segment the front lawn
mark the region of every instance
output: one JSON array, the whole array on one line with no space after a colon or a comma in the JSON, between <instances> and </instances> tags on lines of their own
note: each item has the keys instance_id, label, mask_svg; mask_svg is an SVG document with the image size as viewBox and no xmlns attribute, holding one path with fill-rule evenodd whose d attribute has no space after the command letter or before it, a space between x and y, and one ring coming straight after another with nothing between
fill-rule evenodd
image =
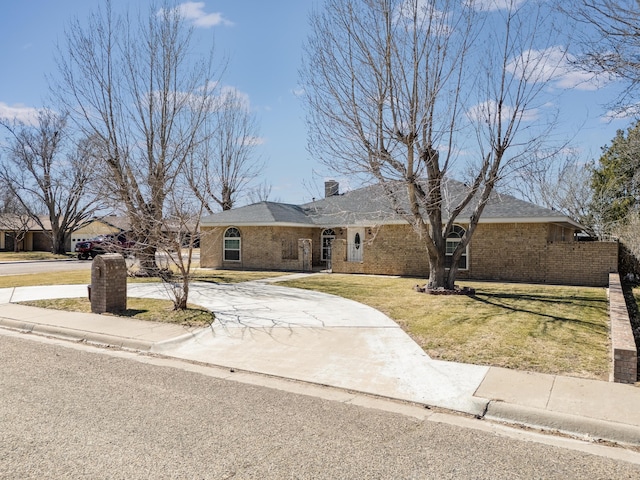
<instances>
[{"instance_id":1,"label":"front lawn","mask_svg":"<svg viewBox=\"0 0 640 480\"><path fill-rule=\"evenodd\" d=\"M32 274L10 275L0 275L0 288L6 288L30 286L63 285L70 284L87 284L91 283L91 272L88 268L87 270L67 271ZM229 283L235 283L287 275L287 272L234 271L228 270L219 270L197 269L193 272L191 281L196 282ZM126 280L130 283L140 283L157 282L162 281L158 278L150 277L130 277Z\"/></svg>"},{"instance_id":2,"label":"front lawn","mask_svg":"<svg viewBox=\"0 0 640 480\"><path fill-rule=\"evenodd\" d=\"M598 288L472 282L460 281L460 285L476 288L475 296L456 295L452 296L429 295L415 292L411 287L424 283L424 279L332 274L279 283L287 286L323 291L355 300L380 310L396 321L432 358L467 363L497 366L522 370L607 380L609 371L608 306L605 288Z\"/></svg>"}]
</instances>

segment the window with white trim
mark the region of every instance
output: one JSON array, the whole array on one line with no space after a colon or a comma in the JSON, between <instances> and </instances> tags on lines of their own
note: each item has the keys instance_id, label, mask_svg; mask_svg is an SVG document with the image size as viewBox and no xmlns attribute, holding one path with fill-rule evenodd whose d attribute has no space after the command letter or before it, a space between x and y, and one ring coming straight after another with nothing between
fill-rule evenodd
<instances>
[{"instance_id":1,"label":"window with white trim","mask_svg":"<svg viewBox=\"0 0 640 480\"><path fill-rule=\"evenodd\" d=\"M452 264L452 257L455 250L456 249L465 233L465 229L455 224L446 240L446 245L445 268L451 268ZM461 270L467 270L468 245L460 258L458 264L458 268Z\"/></svg>"},{"instance_id":2,"label":"window with white trim","mask_svg":"<svg viewBox=\"0 0 640 480\"><path fill-rule=\"evenodd\" d=\"M235 227L231 227L226 230L224 234L223 257L224 261L241 261L241 235L239 230Z\"/></svg>"}]
</instances>

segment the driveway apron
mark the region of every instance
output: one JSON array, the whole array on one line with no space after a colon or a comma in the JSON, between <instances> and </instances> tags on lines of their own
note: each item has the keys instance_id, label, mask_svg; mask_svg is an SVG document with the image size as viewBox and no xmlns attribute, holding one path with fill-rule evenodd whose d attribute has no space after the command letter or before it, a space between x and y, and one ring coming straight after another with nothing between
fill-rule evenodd
<instances>
[{"instance_id":1,"label":"driveway apron","mask_svg":"<svg viewBox=\"0 0 640 480\"><path fill-rule=\"evenodd\" d=\"M150 351L169 356L216 365L236 370L243 370L440 407L478 415L484 412L487 401L473 396L488 371L488 367L432 360L392 319L371 307L333 295L275 285L262 281L235 284L191 283L189 301L209 309L215 313L216 319L212 325L189 335L154 343ZM0 290L0 303L18 302L23 300L87 296L86 284L43 287L25 287ZM132 283L128 287L128 297L168 298L167 285Z\"/></svg>"}]
</instances>

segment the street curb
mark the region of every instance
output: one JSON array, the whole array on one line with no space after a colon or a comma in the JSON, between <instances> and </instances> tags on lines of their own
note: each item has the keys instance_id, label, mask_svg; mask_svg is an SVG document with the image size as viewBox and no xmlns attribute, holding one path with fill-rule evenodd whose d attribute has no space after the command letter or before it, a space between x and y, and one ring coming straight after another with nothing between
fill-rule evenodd
<instances>
[{"instance_id":1,"label":"street curb","mask_svg":"<svg viewBox=\"0 0 640 480\"><path fill-rule=\"evenodd\" d=\"M16 320L4 318L0 318L0 327L4 327L26 333L31 333L45 335L68 340L107 345L122 348L149 352L154 344L153 342L112 335L97 333L62 327L43 324L25 322L20 320Z\"/></svg>"},{"instance_id":2,"label":"street curb","mask_svg":"<svg viewBox=\"0 0 640 480\"><path fill-rule=\"evenodd\" d=\"M149 349L152 353L161 353L165 350L179 344L191 339L195 339L204 333L209 331L212 327L204 327L196 331L188 332L179 336L164 340L159 341L152 343Z\"/></svg>"},{"instance_id":3,"label":"street curb","mask_svg":"<svg viewBox=\"0 0 640 480\"><path fill-rule=\"evenodd\" d=\"M454 411L460 411L488 421L492 421L561 433L591 441L609 441L623 445L640 446L640 427L633 426L602 420L509 403L502 401L473 396L471 401L477 409L476 413L453 409L447 406L432 404L428 406ZM189 332L174 338L155 342L50 325L28 322L0 317L0 327L6 328L24 333L30 333L57 338L68 341L82 342L144 352L161 354L165 348L195 337L207 331L207 327L193 332ZM407 401L401 398L387 397L376 395L376 397L399 401ZM223 365L211 365L217 367L228 368ZM266 375L260 372L251 372L257 374ZM358 392L370 395L366 392Z\"/></svg>"},{"instance_id":4,"label":"street curb","mask_svg":"<svg viewBox=\"0 0 640 480\"><path fill-rule=\"evenodd\" d=\"M503 423L516 424L538 429L555 431L592 440L600 440L635 446L640 445L640 428L628 425L569 414L512 404L501 401L490 400L483 418L489 420L498 421Z\"/></svg>"}]
</instances>

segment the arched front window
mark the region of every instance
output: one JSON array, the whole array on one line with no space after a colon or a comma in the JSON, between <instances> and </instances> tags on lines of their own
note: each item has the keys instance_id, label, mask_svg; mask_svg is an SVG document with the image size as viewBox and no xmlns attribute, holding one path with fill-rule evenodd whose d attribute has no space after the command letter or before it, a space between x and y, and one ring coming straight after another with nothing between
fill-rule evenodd
<instances>
[{"instance_id":1,"label":"arched front window","mask_svg":"<svg viewBox=\"0 0 640 480\"><path fill-rule=\"evenodd\" d=\"M224 261L241 261L241 235L239 230L234 227L230 227L225 231L224 236L223 257Z\"/></svg>"},{"instance_id":2,"label":"arched front window","mask_svg":"<svg viewBox=\"0 0 640 480\"><path fill-rule=\"evenodd\" d=\"M322 231L321 238L322 245L321 258L322 261L329 261L331 258L331 247L332 243L336 236L334 229L326 229Z\"/></svg>"},{"instance_id":3,"label":"arched front window","mask_svg":"<svg viewBox=\"0 0 640 480\"><path fill-rule=\"evenodd\" d=\"M465 233L465 229L457 225L454 225L452 230L446 240L446 248L445 267L449 269L452 265L452 257L454 252ZM468 246L464 251L458 263L458 268L461 270L465 270L469 267L467 266Z\"/></svg>"}]
</instances>

